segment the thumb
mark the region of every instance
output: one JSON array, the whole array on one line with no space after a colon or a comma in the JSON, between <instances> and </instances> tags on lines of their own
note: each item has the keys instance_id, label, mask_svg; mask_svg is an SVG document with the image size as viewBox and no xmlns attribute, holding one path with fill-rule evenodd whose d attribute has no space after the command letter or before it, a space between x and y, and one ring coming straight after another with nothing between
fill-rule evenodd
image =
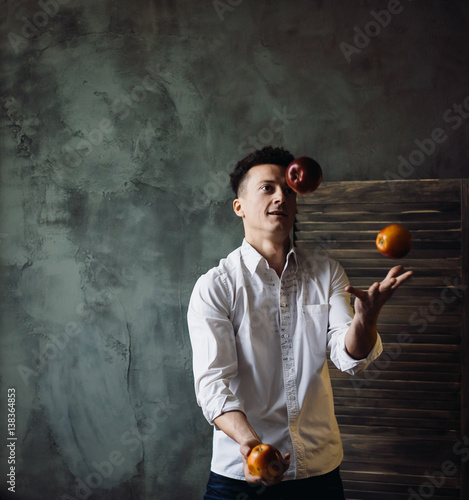
<instances>
[{"instance_id":1,"label":"thumb","mask_svg":"<svg viewBox=\"0 0 469 500\"><path fill-rule=\"evenodd\" d=\"M362 290L358 289L349 285L345 288L346 293L351 293L351 294L358 298L363 298L366 294L367 293Z\"/></svg>"}]
</instances>

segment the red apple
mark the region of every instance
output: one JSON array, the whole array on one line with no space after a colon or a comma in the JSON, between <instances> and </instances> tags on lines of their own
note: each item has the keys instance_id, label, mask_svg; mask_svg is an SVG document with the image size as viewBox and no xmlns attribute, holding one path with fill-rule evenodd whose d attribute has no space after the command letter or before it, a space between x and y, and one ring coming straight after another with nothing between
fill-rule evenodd
<instances>
[{"instance_id":1,"label":"red apple","mask_svg":"<svg viewBox=\"0 0 469 500\"><path fill-rule=\"evenodd\" d=\"M267 444L261 444L254 447L251 451L248 457L248 467L251 474L257 476L261 476L266 479L275 479L283 473L285 469L280 452L274 446Z\"/></svg>"},{"instance_id":2,"label":"red apple","mask_svg":"<svg viewBox=\"0 0 469 500\"><path fill-rule=\"evenodd\" d=\"M286 177L287 183L290 187L292 189L299 194L307 194L316 190L322 181L322 170L319 164L313 159L309 157L299 157L292 161L288 166L286 172Z\"/></svg>"}]
</instances>

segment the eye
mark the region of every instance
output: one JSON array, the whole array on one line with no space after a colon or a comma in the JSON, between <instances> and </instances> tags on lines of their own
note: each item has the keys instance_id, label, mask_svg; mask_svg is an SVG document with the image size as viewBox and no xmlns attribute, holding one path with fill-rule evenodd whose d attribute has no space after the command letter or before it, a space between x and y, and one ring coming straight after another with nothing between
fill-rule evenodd
<instances>
[{"instance_id":1,"label":"eye","mask_svg":"<svg viewBox=\"0 0 469 500\"><path fill-rule=\"evenodd\" d=\"M289 195L294 194L293 188L292 190L290 187L288 187L284 189L285 194Z\"/></svg>"},{"instance_id":2,"label":"eye","mask_svg":"<svg viewBox=\"0 0 469 500\"><path fill-rule=\"evenodd\" d=\"M271 192L273 188L271 187L273 186L267 185L263 185L261 188L262 191L267 192Z\"/></svg>"}]
</instances>

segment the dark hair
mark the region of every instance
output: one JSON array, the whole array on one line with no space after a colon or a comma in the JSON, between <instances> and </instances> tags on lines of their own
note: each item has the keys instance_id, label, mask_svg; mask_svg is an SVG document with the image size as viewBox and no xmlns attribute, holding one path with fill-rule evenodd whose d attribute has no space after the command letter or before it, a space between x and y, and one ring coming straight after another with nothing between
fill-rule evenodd
<instances>
[{"instance_id":1,"label":"dark hair","mask_svg":"<svg viewBox=\"0 0 469 500\"><path fill-rule=\"evenodd\" d=\"M294 156L288 151L280 147L275 148L268 146L260 150L257 150L251 153L246 157L238 162L230 176L230 186L237 197L240 190L240 187L249 169L257 165L270 164L278 165L286 168L294 160Z\"/></svg>"}]
</instances>

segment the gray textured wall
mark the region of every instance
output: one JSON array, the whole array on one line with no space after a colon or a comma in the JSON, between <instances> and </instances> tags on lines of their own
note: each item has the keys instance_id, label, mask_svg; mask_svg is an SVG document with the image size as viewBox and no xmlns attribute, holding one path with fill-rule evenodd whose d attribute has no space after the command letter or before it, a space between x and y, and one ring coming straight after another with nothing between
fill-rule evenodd
<instances>
[{"instance_id":1,"label":"gray textured wall","mask_svg":"<svg viewBox=\"0 0 469 500\"><path fill-rule=\"evenodd\" d=\"M190 349L185 318L188 296L197 277L240 243L243 228L232 212L227 176L235 161L253 148L271 143L288 147L295 155L312 155L323 165L326 180L467 177L469 96L469 5L465 0L391 1L173 1L5 0L1 6L1 208L0 249L2 258L0 492L6 498L9 450L6 437L7 389L16 389L15 466L17 499L201 499L209 467L211 431L197 407L193 393ZM381 26L372 15L385 7L395 11L380 14Z\"/></svg>"}]
</instances>

